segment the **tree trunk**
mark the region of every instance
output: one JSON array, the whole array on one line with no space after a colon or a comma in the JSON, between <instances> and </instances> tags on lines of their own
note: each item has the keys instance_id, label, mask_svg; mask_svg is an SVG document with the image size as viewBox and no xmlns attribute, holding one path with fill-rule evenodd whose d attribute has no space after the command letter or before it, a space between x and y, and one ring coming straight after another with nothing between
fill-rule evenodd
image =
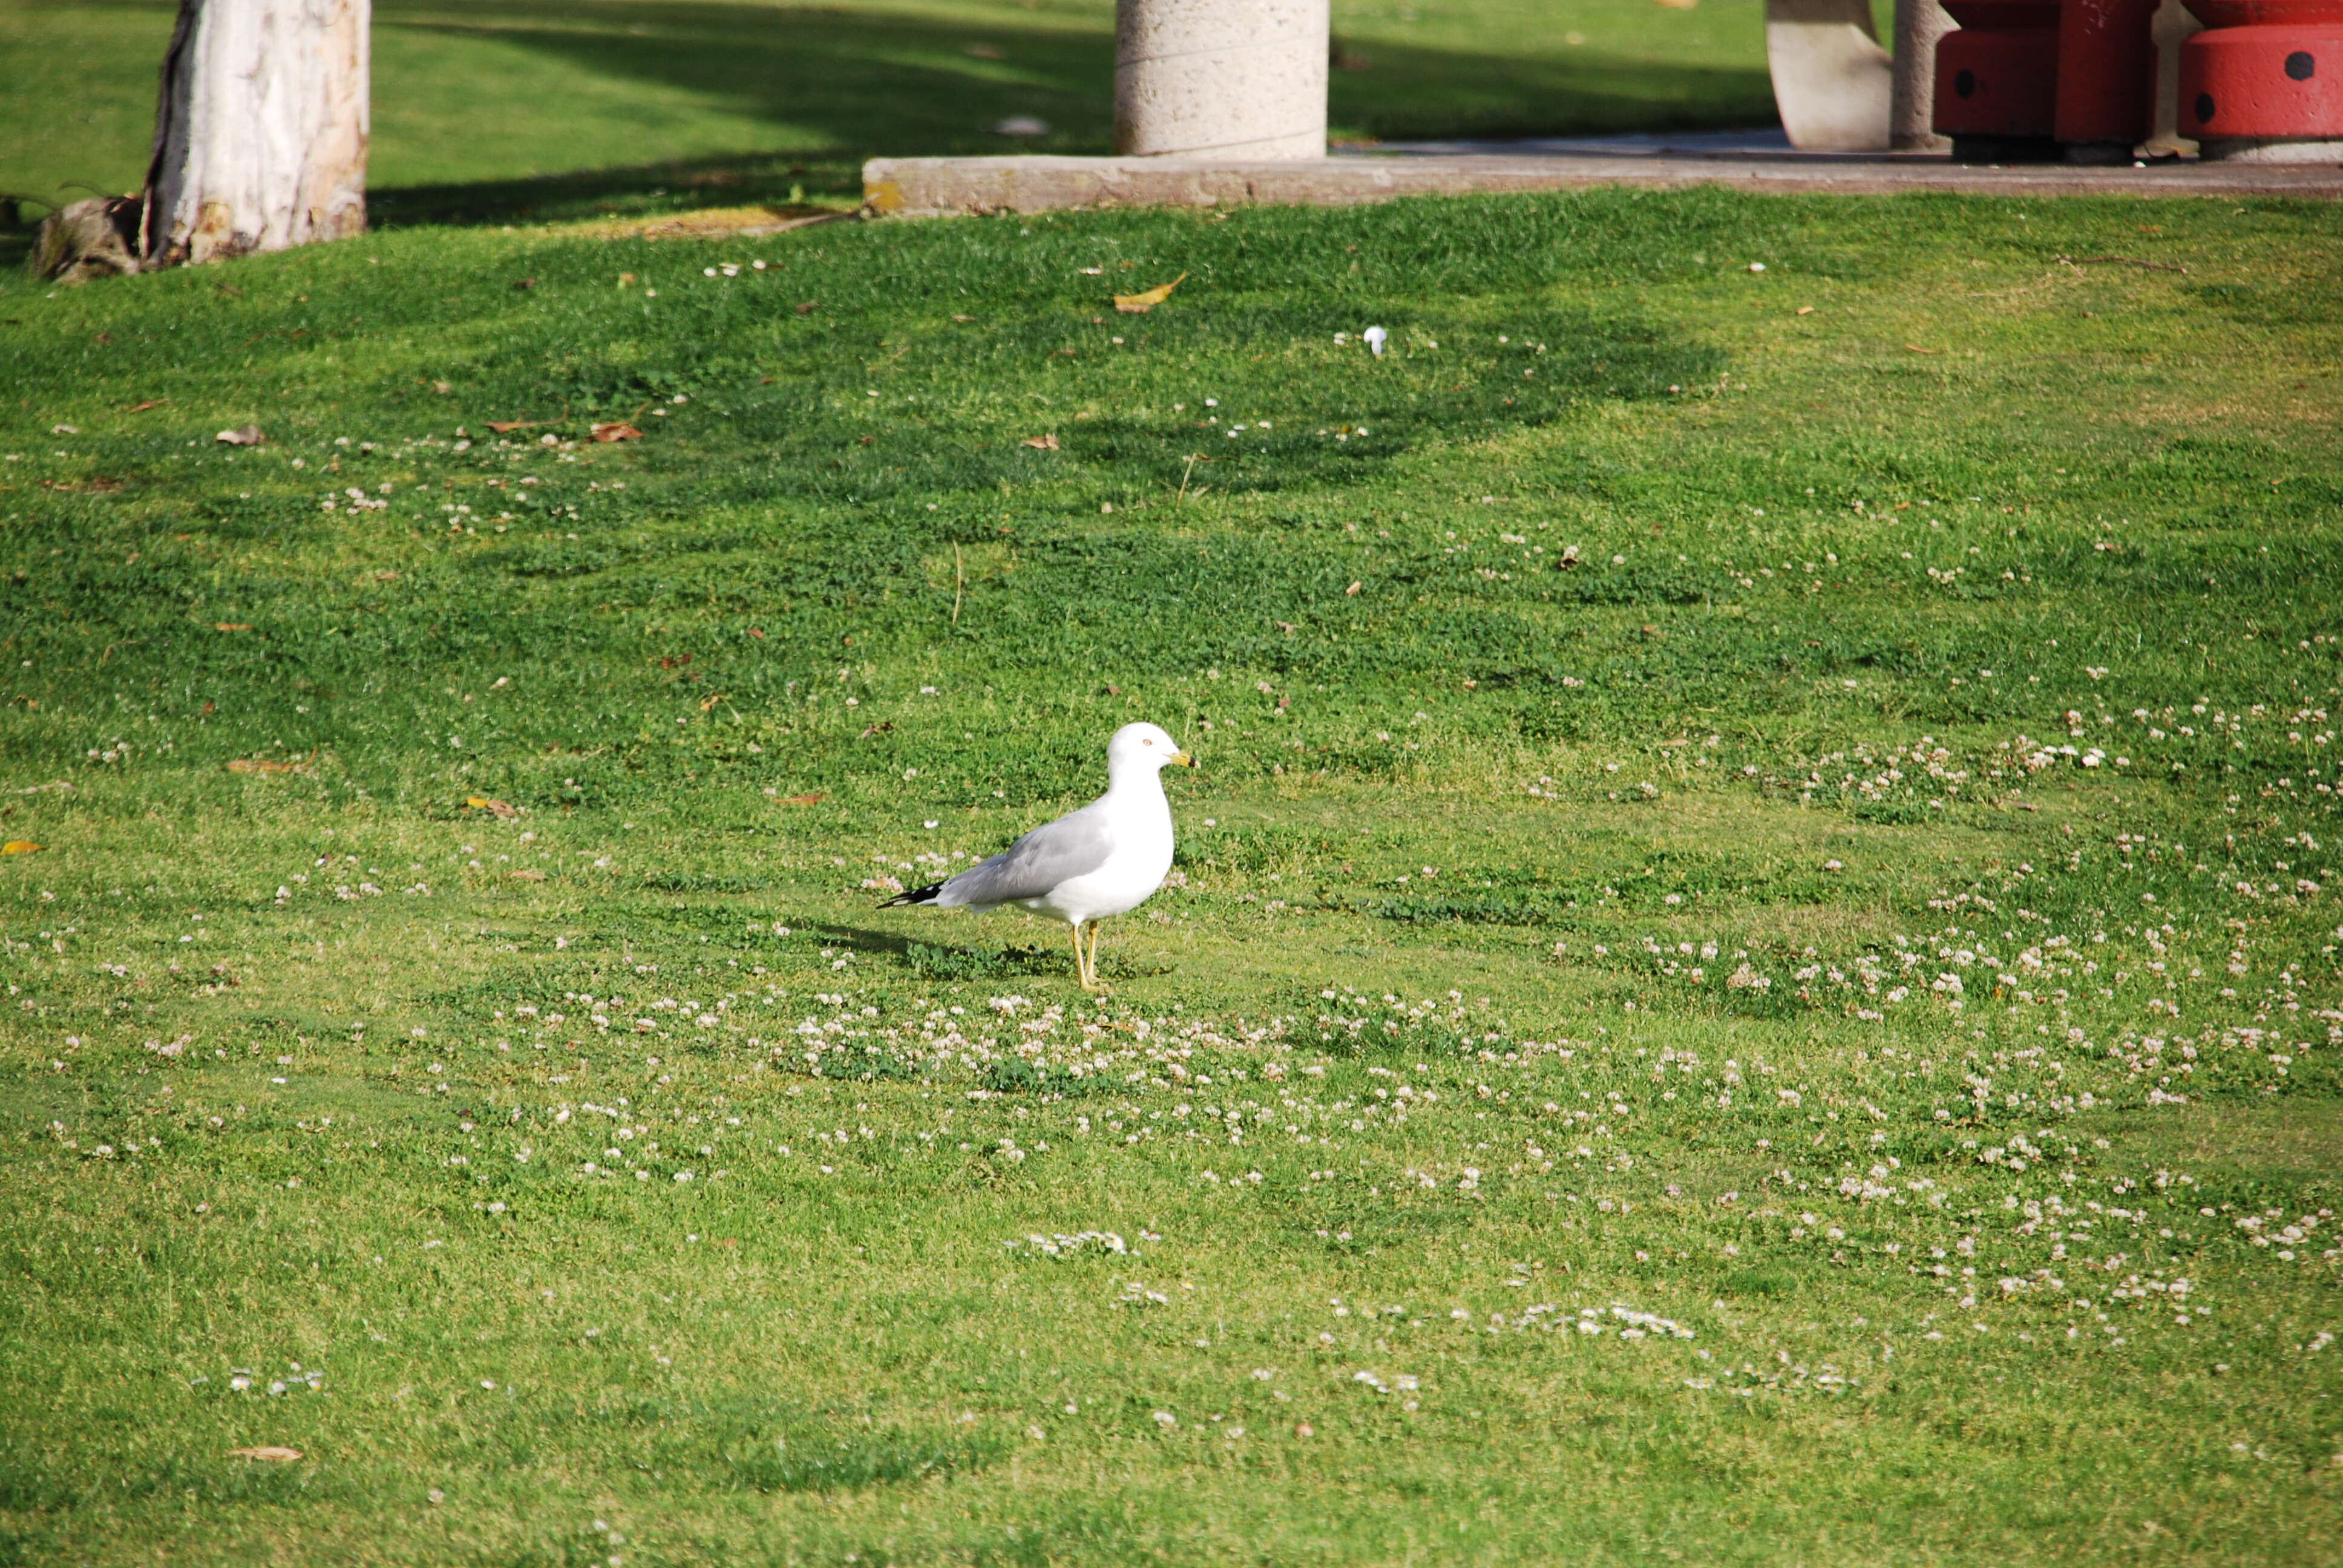
<instances>
[{"instance_id":1,"label":"tree trunk","mask_svg":"<svg viewBox=\"0 0 2343 1568\"><path fill-rule=\"evenodd\" d=\"M368 137L369 0L181 0L177 24L163 65L156 133L139 247L147 266L201 262L359 234L365 226L364 176Z\"/></svg>"}]
</instances>

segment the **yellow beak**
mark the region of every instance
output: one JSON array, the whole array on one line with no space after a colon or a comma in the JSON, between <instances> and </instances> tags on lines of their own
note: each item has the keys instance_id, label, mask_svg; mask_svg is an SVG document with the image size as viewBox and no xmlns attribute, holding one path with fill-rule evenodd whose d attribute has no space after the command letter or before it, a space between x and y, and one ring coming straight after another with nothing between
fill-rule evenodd
<instances>
[{"instance_id":1,"label":"yellow beak","mask_svg":"<svg viewBox=\"0 0 2343 1568\"><path fill-rule=\"evenodd\" d=\"M1175 751L1170 755L1169 761L1185 767L1195 769L1198 765L1193 758L1183 751Z\"/></svg>"}]
</instances>

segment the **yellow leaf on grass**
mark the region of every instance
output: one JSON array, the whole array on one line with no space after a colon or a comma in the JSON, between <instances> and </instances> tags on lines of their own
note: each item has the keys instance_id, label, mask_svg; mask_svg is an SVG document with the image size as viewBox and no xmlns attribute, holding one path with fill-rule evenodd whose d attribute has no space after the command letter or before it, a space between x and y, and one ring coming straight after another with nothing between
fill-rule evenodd
<instances>
[{"instance_id":1,"label":"yellow leaf on grass","mask_svg":"<svg viewBox=\"0 0 2343 1568\"><path fill-rule=\"evenodd\" d=\"M597 424L591 427L591 435L594 441L605 444L641 439L642 432L629 423L619 421Z\"/></svg>"},{"instance_id":2,"label":"yellow leaf on grass","mask_svg":"<svg viewBox=\"0 0 2343 1568\"><path fill-rule=\"evenodd\" d=\"M1026 438L1021 444L1026 447L1039 449L1054 451L1061 449L1058 438L1051 433L1033 437Z\"/></svg>"},{"instance_id":3,"label":"yellow leaf on grass","mask_svg":"<svg viewBox=\"0 0 2343 1568\"><path fill-rule=\"evenodd\" d=\"M1184 271L1172 281L1137 294L1126 296L1119 295L1113 297L1113 303L1119 313L1143 314L1168 299L1172 291L1189 274Z\"/></svg>"},{"instance_id":4,"label":"yellow leaf on grass","mask_svg":"<svg viewBox=\"0 0 2343 1568\"><path fill-rule=\"evenodd\" d=\"M222 632L241 632L252 630L251 623L216 623L216 630Z\"/></svg>"},{"instance_id":5,"label":"yellow leaf on grass","mask_svg":"<svg viewBox=\"0 0 2343 1568\"><path fill-rule=\"evenodd\" d=\"M304 1456L300 1451L292 1448L276 1445L260 1445L229 1450L227 1456L267 1462L289 1462L297 1461Z\"/></svg>"},{"instance_id":6,"label":"yellow leaf on grass","mask_svg":"<svg viewBox=\"0 0 2343 1568\"><path fill-rule=\"evenodd\" d=\"M714 693L709 696L699 705L699 711L708 712L726 699L723 693Z\"/></svg>"},{"instance_id":7,"label":"yellow leaf on grass","mask_svg":"<svg viewBox=\"0 0 2343 1568\"><path fill-rule=\"evenodd\" d=\"M497 817L508 819L516 818L520 814L517 809L499 799L474 796L467 798L466 805L472 809L485 810Z\"/></svg>"},{"instance_id":8,"label":"yellow leaf on grass","mask_svg":"<svg viewBox=\"0 0 2343 1568\"><path fill-rule=\"evenodd\" d=\"M298 764L263 759L233 759L225 765L228 771L249 774L275 775L296 771Z\"/></svg>"},{"instance_id":9,"label":"yellow leaf on grass","mask_svg":"<svg viewBox=\"0 0 2343 1568\"><path fill-rule=\"evenodd\" d=\"M43 847L30 840L14 839L0 845L0 855L16 855L38 852Z\"/></svg>"}]
</instances>

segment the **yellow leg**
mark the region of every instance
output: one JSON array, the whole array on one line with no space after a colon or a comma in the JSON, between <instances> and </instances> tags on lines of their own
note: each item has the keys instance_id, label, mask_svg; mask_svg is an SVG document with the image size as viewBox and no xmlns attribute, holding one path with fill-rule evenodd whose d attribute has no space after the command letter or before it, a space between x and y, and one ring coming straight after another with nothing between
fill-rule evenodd
<instances>
[{"instance_id":1,"label":"yellow leg","mask_svg":"<svg viewBox=\"0 0 2343 1568\"><path fill-rule=\"evenodd\" d=\"M1088 960L1088 969L1094 989L1104 989L1099 979L1097 960L1098 943L1102 927L1101 922L1093 921L1091 928L1091 936Z\"/></svg>"},{"instance_id":2,"label":"yellow leg","mask_svg":"<svg viewBox=\"0 0 2343 1568\"><path fill-rule=\"evenodd\" d=\"M1071 926L1071 938L1076 960L1078 982L1086 991L1091 988L1083 948L1081 928L1078 922Z\"/></svg>"}]
</instances>

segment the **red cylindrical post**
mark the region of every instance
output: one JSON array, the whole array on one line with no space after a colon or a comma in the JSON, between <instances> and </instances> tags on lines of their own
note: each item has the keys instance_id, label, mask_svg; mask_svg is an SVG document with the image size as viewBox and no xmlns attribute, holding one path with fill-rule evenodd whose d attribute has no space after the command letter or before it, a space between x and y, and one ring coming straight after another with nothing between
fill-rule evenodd
<instances>
[{"instance_id":1,"label":"red cylindrical post","mask_svg":"<svg viewBox=\"0 0 2343 1568\"><path fill-rule=\"evenodd\" d=\"M1960 25L1937 42L1934 128L1953 139L1953 159L1966 163L2044 161L2059 156L2055 136L2060 38L2058 0L1945 0L1945 8Z\"/></svg>"},{"instance_id":2,"label":"red cylindrical post","mask_svg":"<svg viewBox=\"0 0 2343 1568\"><path fill-rule=\"evenodd\" d=\"M2207 27L2181 45L2178 126L2182 134L2200 140L2204 157L2270 162L2343 162L2343 0L2187 0L2188 7Z\"/></svg>"},{"instance_id":3,"label":"red cylindrical post","mask_svg":"<svg viewBox=\"0 0 2343 1568\"><path fill-rule=\"evenodd\" d=\"M2151 133L2157 67L2151 22L2159 0L2064 0L2060 11L2054 131L2068 162L2102 164L2131 162L2134 151Z\"/></svg>"}]
</instances>

